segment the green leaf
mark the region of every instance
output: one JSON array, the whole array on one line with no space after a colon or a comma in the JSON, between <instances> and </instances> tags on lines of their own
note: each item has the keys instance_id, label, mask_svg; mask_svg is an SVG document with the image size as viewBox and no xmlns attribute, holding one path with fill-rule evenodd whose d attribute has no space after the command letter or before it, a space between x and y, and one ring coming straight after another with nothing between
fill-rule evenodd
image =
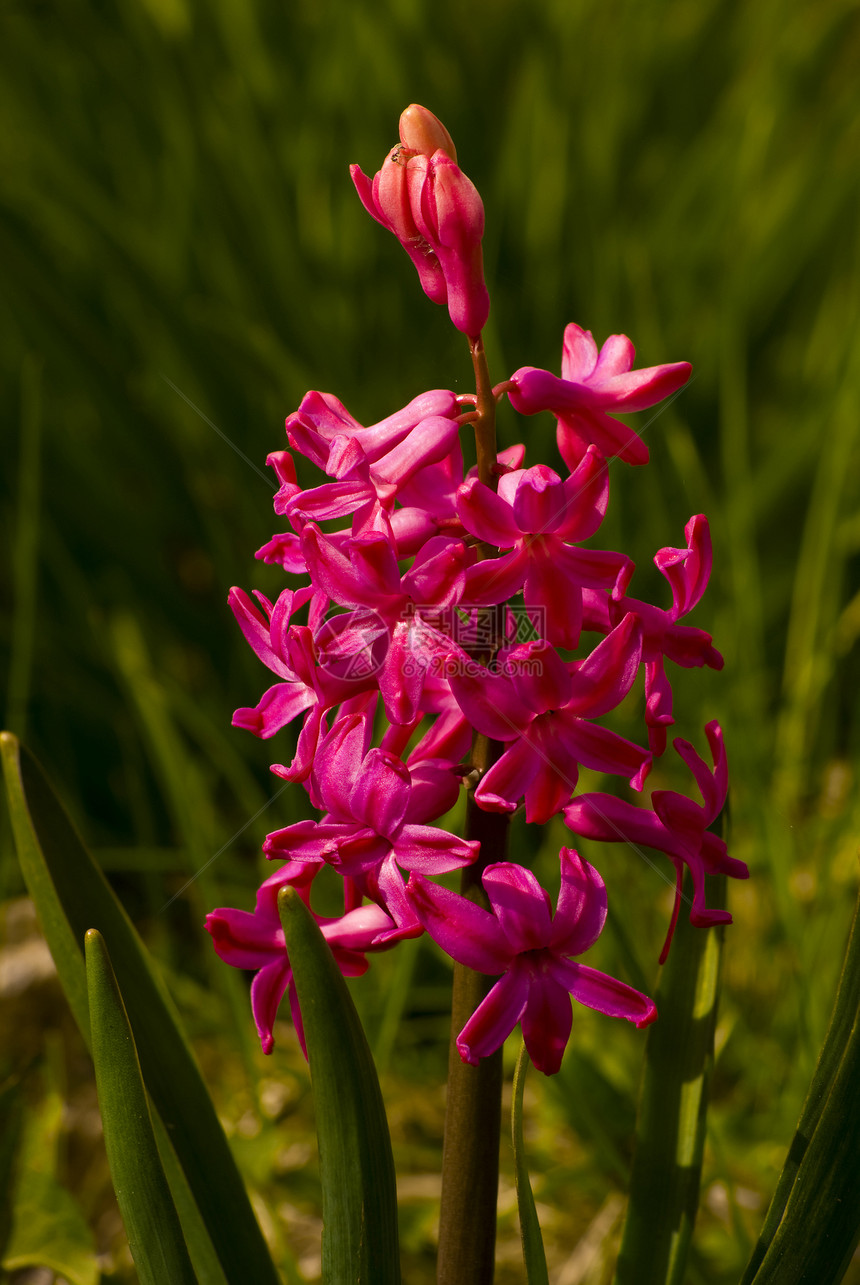
<instances>
[{"instance_id":1,"label":"green leaf","mask_svg":"<svg viewBox=\"0 0 860 1285\"><path fill-rule=\"evenodd\" d=\"M816 1285L838 1285L860 1239L860 1099L857 1089L860 1080L860 902L858 898L832 1017L791 1147L760 1237L740 1285L792 1285L813 1280Z\"/></svg>"},{"instance_id":2,"label":"green leaf","mask_svg":"<svg viewBox=\"0 0 860 1285\"><path fill-rule=\"evenodd\" d=\"M26 1168L21 1171L14 1198L11 1234L2 1259L2 1268L10 1272L29 1267L49 1268L73 1285L98 1285L100 1278L93 1235L72 1195L51 1175L32 1168Z\"/></svg>"},{"instance_id":3,"label":"green leaf","mask_svg":"<svg viewBox=\"0 0 860 1285\"><path fill-rule=\"evenodd\" d=\"M287 887L280 892L278 903L301 1011L311 1073L318 1135L323 1204L322 1264L324 1285L400 1285L395 1175L386 1115L371 1053L347 987L323 935L295 890Z\"/></svg>"},{"instance_id":4,"label":"green leaf","mask_svg":"<svg viewBox=\"0 0 860 1285\"><path fill-rule=\"evenodd\" d=\"M628 1209L616 1272L616 1285L682 1285L698 1200L705 1127L708 1077L712 1061L723 928L695 928L682 908L672 945L656 994L659 1018L649 1029ZM714 905L721 906L725 891L724 880L714 880ZM693 886L685 876L684 893L690 898Z\"/></svg>"},{"instance_id":5,"label":"green leaf","mask_svg":"<svg viewBox=\"0 0 860 1285\"><path fill-rule=\"evenodd\" d=\"M8 733L0 733L0 743L14 834L21 868L72 1011L86 1041L90 1040L87 993L83 954L84 933L93 926L111 943L112 959L139 1053L144 1082L174 1148L230 1285L279 1285L279 1279L251 1207L244 1185L172 1002L130 920L77 833L34 758Z\"/></svg>"},{"instance_id":6,"label":"green leaf","mask_svg":"<svg viewBox=\"0 0 860 1285\"><path fill-rule=\"evenodd\" d=\"M547 1267L540 1226L530 1183L523 1136L523 1103L525 1076L529 1061L524 1041L520 1049L513 1080L512 1135L515 1165L516 1185L524 1260L526 1269L528 1285L548 1285Z\"/></svg>"},{"instance_id":7,"label":"green leaf","mask_svg":"<svg viewBox=\"0 0 860 1285\"><path fill-rule=\"evenodd\" d=\"M141 1285L162 1285L167 1281L181 1285L197 1285L178 1218L160 1160L133 1035L104 939L96 930L89 930L84 938L89 1001L91 1045L106 1148L112 1180Z\"/></svg>"}]
</instances>

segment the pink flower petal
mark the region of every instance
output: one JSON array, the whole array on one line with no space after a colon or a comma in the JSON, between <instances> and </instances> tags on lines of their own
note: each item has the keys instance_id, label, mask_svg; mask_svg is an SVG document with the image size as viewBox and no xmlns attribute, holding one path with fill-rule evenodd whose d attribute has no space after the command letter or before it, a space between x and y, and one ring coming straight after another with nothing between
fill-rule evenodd
<instances>
[{"instance_id":1,"label":"pink flower petal","mask_svg":"<svg viewBox=\"0 0 860 1285\"><path fill-rule=\"evenodd\" d=\"M548 534L554 532L562 521L566 505L564 486L557 473L545 465L537 465L522 472L519 479L513 503L513 518L522 534Z\"/></svg>"},{"instance_id":2,"label":"pink flower petal","mask_svg":"<svg viewBox=\"0 0 860 1285\"><path fill-rule=\"evenodd\" d=\"M337 719L330 732L319 742L313 768L314 780L325 810L336 820L354 819L357 815L353 808L353 793L365 773L365 761L371 740L372 720L358 713Z\"/></svg>"},{"instance_id":3,"label":"pink flower petal","mask_svg":"<svg viewBox=\"0 0 860 1285\"><path fill-rule=\"evenodd\" d=\"M556 977L554 970L550 975L538 973L531 978L527 1004L521 1019L523 1039L535 1068L547 1075L556 1074L560 1068L564 1052L569 1039L572 1025L572 1006L567 989Z\"/></svg>"},{"instance_id":4,"label":"pink flower petal","mask_svg":"<svg viewBox=\"0 0 860 1285\"><path fill-rule=\"evenodd\" d=\"M457 512L466 530L483 542L498 548L511 547L521 539L521 532L510 505L499 495L475 477L470 477L458 489L456 498Z\"/></svg>"},{"instance_id":5,"label":"pink flower petal","mask_svg":"<svg viewBox=\"0 0 860 1285\"><path fill-rule=\"evenodd\" d=\"M524 707L536 715L567 706L571 696L571 680L569 668L561 659L553 646L546 641L537 640L517 648L506 656L505 668Z\"/></svg>"},{"instance_id":6,"label":"pink flower petal","mask_svg":"<svg viewBox=\"0 0 860 1285\"><path fill-rule=\"evenodd\" d=\"M503 972L511 961L512 951L495 917L469 900L439 885L433 884L419 874L412 874L407 885L407 893L418 917L429 935L453 959L477 971L493 975Z\"/></svg>"},{"instance_id":7,"label":"pink flower petal","mask_svg":"<svg viewBox=\"0 0 860 1285\"><path fill-rule=\"evenodd\" d=\"M530 984L528 974L515 966L501 977L469 1019L457 1038L457 1046L461 1059L476 1067L481 1058L491 1055L504 1043L522 1017L528 1001Z\"/></svg>"},{"instance_id":8,"label":"pink flower petal","mask_svg":"<svg viewBox=\"0 0 860 1285\"><path fill-rule=\"evenodd\" d=\"M470 864L477 858L480 848L480 842L463 840L440 828L416 824L405 824L394 842L394 850L398 863L405 868L423 875L439 875Z\"/></svg>"},{"instance_id":9,"label":"pink flower petal","mask_svg":"<svg viewBox=\"0 0 860 1285\"><path fill-rule=\"evenodd\" d=\"M584 660L573 664L570 670L570 696L566 706L569 712L592 717L606 713L617 707L628 693L636 678L641 658L642 642L641 626L637 616L629 612L623 619L592 651Z\"/></svg>"},{"instance_id":10,"label":"pink flower petal","mask_svg":"<svg viewBox=\"0 0 860 1285\"><path fill-rule=\"evenodd\" d=\"M533 544L529 550L530 555L527 574L523 586L524 601L530 618L544 637L555 646L573 650L578 644L582 626L582 590L577 580L566 573L566 568L558 562L558 545L540 550Z\"/></svg>"},{"instance_id":11,"label":"pink flower petal","mask_svg":"<svg viewBox=\"0 0 860 1285\"><path fill-rule=\"evenodd\" d=\"M586 382L594 372L598 359L598 349L591 332L584 330L575 323L568 323L564 332L561 370L563 379L572 382Z\"/></svg>"},{"instance_id":12,"label":"pink flower petal","mask_svg":"<svg viewBox=\"0 0 860 1285\"><path fill-rule=\"evenodd\" d=\"M625 373L631 370L635 357L635 349L628 337L619 334L609 336L601 347L598 359L593 372L594 381L601 381L611 376Z\"/></svg>"},{"instance_id":13,"label":"pink flower petal","mask_svg":"<svg viewBox=\"0 0 860 1285\"><path fill-rule=\"evenodd\" d=\"M316 695L301 682L285 682L276 684L268 689L255 707L241 707L234 712L232 725L243 728L264 739L272 737L301 713L314 704Z\"/></svg>"},{"instance_id":14,"label":"pink flower petal","mask_svg":"<svg viewBox=\"0 0 860 1285\"><path fill-rule=\"evenodd\" d=\"M475 800L482 809L490 811L512 812L542 767L542 759L537 750L523 738L517 738L511 743L498 760L482 777L475 792Z\"/></svg>"},{"instance_id":15,"label":"pink flower petal","mask_svg":"<svg viewBox=\"0 0 860 1285\"><path fill-rule=\"evenodd\" d=\"M613 1017L623 1018L632 1022L639 1028L647 1026L657 1018L657 1008L652 1000L632 987L593 968L570 961L561 961L555 975L579 1003Z\"/></svg>"},{"instance_id":16,"label":"pink flower petal","mask_svg":"<svg viewBox=\"0 0 860 1285\"><path fill-rule=\"evenodd\" d=\"M551 928L550 898L531 871L512 862L499 862L487 866L482 881L494 912L513 952L522 952L546 946L549 940Z\"/></svg>"},{"instance_id":17,"label":"pink flower petal","mask_svg":"<svg viewBox=\"0 0 860 1285\"><path fill-rule=\"evenodd\" d=\"M651 753L607 729L583 719L574 719L565 725L571 751L582 765L596 771L620 775L629 779L634 789L641 790L651 766Z\"/></svg>"},{"instance_id":18,"label":"pink flower petal","mask_svg":"<svg viewBox=\"0 0 860 1285\"><path fill-rule=\"evenodd\" d=\"M251 999L252 1011L264 1054L271 1054L274 1046L273 1027L282 998L292 977L292 973L285 949L283 959L272 961L258 971L251 983Z\"/></svg>"},{"instance_id":19,"label":"pink flower petal","mask_svg":"<svg viewBox=\"0 0 860 1285\"><path fill-rule=\"evenodd\" d=\"M466 718L475 728L494 739L508 741L514 740L530 722L533 716L530 710L524 706L511 681L506 678L483 671L479 673L453 672L449 679L452 693Z\"/></svg>"},{"instance_id":20,"label":"pink flower petal","mask_svg":"<svg viewBox=\"0 0 860 1285\"><path fill-rule=\"evenodd\" d=\"M398 758L379 749L371 749L364 759L362 767L351 788L350 799L351 815L359 822L389 840L398 832L403 822L408 804L411 785L409 770Z\"/></svg>"},{"instance_id":21,"label":"pink flower petal","mask_svg":"<svg viewBox=\"0 0 860 1285\"><path fill-rule=\"evenodd\" d=\"M557 529L557 535L567 541L575 542L584 540L595 534L605 516L609 495L609 475L606 461L596 446L590 445L581 461L564 484L564 512Z\"/></svg>"},{"instance_id":22,"label":"pink flower petal","mask_svg":"<svg viewBox=\"0 0 860 1285\"><path fill-rule=\"evenodd\" d=\"M527 550L523 547L518 547L510 553L496 559L491 558L479 561L466 570L463 604L489 605L504 602L520 590L530 568L530 561Z\"/></svg>"},{"instance_id":23,"label":"pink flower petal","mask_svg":"<svg viewBox=\"0 0 860 1285\"><path fill-rule=\"evenodd\" d=\"M561 884L550 940L551 949L563 955L580 955L596 942L602 931L607 913L607 897L604 882L597 870L581 858L573 848L563 847L560 852Z\"/></svg>"}]
</instances>

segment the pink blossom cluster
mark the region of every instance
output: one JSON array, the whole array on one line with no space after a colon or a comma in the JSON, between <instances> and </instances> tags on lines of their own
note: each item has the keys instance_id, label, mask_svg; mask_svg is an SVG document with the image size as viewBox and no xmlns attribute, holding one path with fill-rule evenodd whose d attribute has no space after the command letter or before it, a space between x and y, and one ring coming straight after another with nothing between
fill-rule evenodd
<instances>
[{"instance_id":1,"label":"pink blossom cluster","mask_svg":"<svg viewBox=\"0 0 860 1285\"><path fill-rule=\"evenodd\" d=\"M263 851L282 865L261 885L255 910L215 909L206 920L217 951L226 962L254 972L252 1007L264 1051L272 1051L274 1017L287 990L300 1039L301 1022L277 908L278 889L293 885L310 907L313 880L326 864L343 876L343 914L318 921L344 974L363 973L369 954L426 931L453 960L499 979L457 1038L462 1058L473 1063L496 1050L519 1023L533 1064L546 1073L557 1072L572 1027L571 999L644 1027L657 1016L654 1003L631 987L577 961L601 933L607 911L606 888L597 870L569 846L559 854L561 887L555 910L532 870L482 851L479 839L458 837L439 823L466 787L482 811L509 814L524 807L526 823L543 824L559 814L572 835L649 846L669 856L677 875L675 907L662 957L667 953L679 910L683 871L693 875L691 921L704 927L730 918L706 904L705 874L748 875L709 827L725 804L728 782L723 736L716 722L707 726L710 766L686 740L674 741L703 801L657 789L644 806L611 792L576 793L580 767L615 777L640 797L654 758L663 755L674 716L669 667L723 666L709 634L683 622L707 587L713 557L707 519L691 517L681 547L660 549L653 561L668 583L667 606L628 596L634 565L627 554L594 546L609 500L609 459L645 464L648 449L616 414L648 408L683 386L691 370L686 362L634 370L634 348L625 336L610 336L599 350L591 334L572 323L565 330L561 376L524 366L493 391L523 415L554 414L562 472L527 460L523 445L499 452L488 483L464 465L461 437L476 418L475 399L435 388L374 425L362 426L333 395L311 391L285 422L289 448L268 456L279 483L274 505L285 526L256 555L292 578L276 600L231 589L229 603L249 644L276 679L255 706L237 709L233 723L267 739L296 724L295 754L272 772L304 787L319 816L270 833ZM484 207L459 167L449 134L426 109L411 106L401 119L401 140L372 182L353 167L361 201L410 253L425 291L474 342L490 310L480 255ZM643 704L643 745L625 738L600 722L631 694ZM482 872L483 907L436 880L475 863ZM494 753L478 780L470 762L476 735L488 738ZM318 485L299 486L293 452L318 467Z\"/></svg>"}]
</instances>

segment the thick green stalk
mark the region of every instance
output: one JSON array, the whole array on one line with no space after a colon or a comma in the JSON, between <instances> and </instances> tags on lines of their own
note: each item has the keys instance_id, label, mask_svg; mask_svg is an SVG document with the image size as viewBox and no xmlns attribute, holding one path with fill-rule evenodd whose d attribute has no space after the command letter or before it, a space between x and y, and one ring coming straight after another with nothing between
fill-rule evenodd
<instances>
[{"instance_id":1,"label":"thick green stalk","mask_svg":"<svg viewBox=\"0 0 860 1285\"><path fill-rule=\"evenodd\" d=\"M502 1049L473 1067L460 1060L456 1038L495 981L455 962L444 1140L437 1285L492 1285L494 1272L499 1153L501 1122ZM481 842L478 860L462 872L461 893L486 908L490 907L480 879L488 864L506 859L508 816L479 809L470 793L467 816L467 838ZM477 400L474 425L479 480L496 490L496 464L495 401L481 335L468 341L475 371ZM476 733L471 761L477 779L497 760L504 746ZM491 661L501 643L504 607L485 608L488 644L481 661ZM488 556L479 545L479 557Z\"/></svg>"},{"instance_id":2,"label":"thick green stalk","mask_svg":"<svg viewBox=\"0 0 860 1285\"><path fill-rule=\"evenodd\" d=\"M473 1067L461 1061L456 1044L457 1036L496 980L455 963L443 1162L437 1285L492 1285L494 1271L499 1152L501 1120L502 1049ZM479 861L463 871L461 891L479 904L489 906L480 881L485 866L506 857L507 815L482 811L469 799L467 837L481 841ZM500 746L479 736L475 752L489 765Z\"/></svg>"}]
</instances>

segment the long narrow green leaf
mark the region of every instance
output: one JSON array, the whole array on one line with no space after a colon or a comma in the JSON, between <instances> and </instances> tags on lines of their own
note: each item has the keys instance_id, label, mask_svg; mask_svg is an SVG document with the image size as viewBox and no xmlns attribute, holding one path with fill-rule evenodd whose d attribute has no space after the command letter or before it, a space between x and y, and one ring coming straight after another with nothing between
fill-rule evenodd
<instances>
[{"instance_id":1,"label":"long narrow green leaf","mask_svg":"<svg viewBox=\"0 0 860 1285\"><path fill-rule=\"evenodd\" d=\"M860 1078L860 902L858 898L832 1017L801 1116L761 1234L740 1285L791 1285L795 1282L815 1281L816 1285L830 1285L840 1281L860 1237L860 1099L857 1089Z\"/></svg>"},{"instance_id":2,"label":"long narrow green leaf","mask_svg":"<svg viewBox=\"0 0 860 1285\"><path fill-rule=\"evenodd\" d=\"M278 1285L279 1279L256 1220L230 1148L172 1002L130 920L88 852L35 760L10 733L0 733L0 746L19 861L72 1011L87 1042L90 1037L83 945L85 932L93 926L111 941L114 968L125 999L147 1089L170 1138L230 1285Z\"/></svg>"},{"instance_id":3,"label":"long narrow green leaf","mask_svg":"<svg viewBox=\"0 0 860 1285\"><path fill-rule=\"evenodd\" d=\"M547 1265L540 1227L530 1183L523 1136L523 1104L525 1077L529 1061L526 1046L522 1042L513 1079L512 1136L515 1166L515 1174L523 1253L528 1285L548 1285Z\"/></svg>"},{"instance_id":4,"label":"long narrow green leaf","mask_svg":"<svg viewBox=\"0 0 860 1285\"><path fill-rule=\"evenodd\" d=\"M659 1019L649 1030L628 1210L615 1279L618 1285L682 1285L697 1207L704 1140L708 1077L712 1060L723 930L694 928L682 912L656 996ZM719 905L724 887L714 894L714 904ZM693 890L687 878L683 886L688 897Z\"/></svg>"},{"instance_id":5,"label":"long narrow green leaf","mask_svg":"<svg viewBox=\"0 0 860 1285\"><path fill-rule=\"evenodd\" d=\"M318 926L294 889L284 888L279 896L279 908L302 1016L313 1086L323 1196L323 1279L326 1285L399 1285L400 1278L395 1175L386 1115L372 1057L349 991Z\"/></svg>"},{"instance_id":6,"label":"long narrow green leaf","mask_svg":"<svg viewBox=\"0 0 860 1285\"><path fill-rule=\"evenodd\" d=\"M197 1285L178 1218L160 1160L134 1038L104 939L96 930L89 930L84 938L89 1003L91 1046L106 1149L113 1183L129 1243L141 1285Z\"/></svg>"}]
</instances>

